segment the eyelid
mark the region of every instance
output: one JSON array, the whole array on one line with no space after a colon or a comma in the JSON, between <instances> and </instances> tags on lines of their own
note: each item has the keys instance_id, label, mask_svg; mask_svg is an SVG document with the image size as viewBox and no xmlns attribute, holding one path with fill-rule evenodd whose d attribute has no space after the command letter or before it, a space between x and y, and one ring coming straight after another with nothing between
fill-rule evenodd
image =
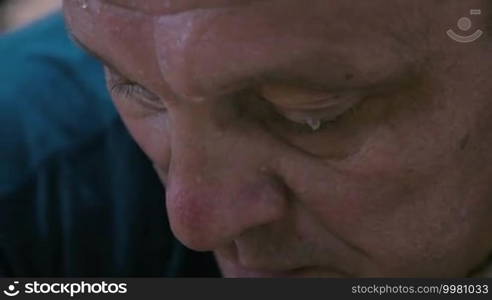
<instances>
[{"instance_id":1,"label":"eyelid","mask_svg":"<svg viewBox=\"0 0 492 300\"><path fill-rule=\"evenodd\" d=\"M126 99L137 102L147 108L161 111L166 109L164 104L160 97L146 89L146 88L139 84L131 81L127 79L117 72L110 68L106 66L106 73L109 87L111 94L117 97Z\"/></svg>"},{"instance_id":2,"label":"eyelid","mask_svg":"<svg viewBox=\"0 0 492 300\"><path fill-rule=\"evenodd\" d=\"M337 111L344 110L358 103L362 97L363 91L359 90L352 90L322 91L309 89L277 84L278 85L263 85L259 90L261 97L267 100L280 110L287 111L296 111L310 113L324 111L328 113L333 112L336 114Z\"/></svg>"},{"instance_id":3,"label":"eyelid","mask_svg":"<svg viewBox=\"0 0 492 300\"><path fill-rule=\"evenodd\" d=\"M350 112L354 112L357 104L355 104L348 107L341 109L325 111L315 111L313 110L308 112L304 111L294 110L281 110L276 108L277 112L287 121L291 123L302 126L311 131L317 131L326 125L331 124L335 124L345 115Z\"/></svg>"},{"instance_id":4,"label":"eyelid","mask_svg":"<svg viewBox=\"0 0 492 300\"><path fill-rule=\"evenodd\" d=\"M126 94L128 96L136 95L144 97L149 100L156 101L160 101L160 98L142 86L136 83L132 83L130 82L128 83L124 83L116 84L111 87L112 91L117 92L115 93Z\"/></svg>"},{"instance_id":5,"label":"eyelid","mask_svg":"<svg viewBox=\"0 0 492 300\"><path fill-rule=\"evenodd\" d=\"M135 102L145 107L153 110L162 111L166 110L166 106L161 99L138 84L132 83L122 83L116 84L110 87L111 92L115 97L122 98L126 100Z\"/></svg>"},{"instance_id":6,"label":"eyelid","mask_svg":"<svg viewBox=\"0 0 492 300\"><path fill-rule=\"evenodd\" d=\"M291 98L288 88L284 93L262 93L261 97L272 104L277 112L284 117L288 121L309 127L313 130L316 130L325 123L336 121L343 115L357 105L362 99L361 93L357 91L350 91L338 93L310 93L300 94L299 91ZM276 99L269 99L268 96L273 94Z\"/></svg>"},{"instance_id":7,"label":"eyelid","mask_svg":"<svg viewBox=\"0 0 492 300\"><path fill-rule=\"evenodd\" d=\"M278 89L265 90L265 87L260 87L256 90L259 97L270 104L278 115L286 122L285 128L290 128L296 132L307 133L317 132L325 129L334 128L346 117L355 113L360 105L370 95L370 88L360 89L335 90L331 91L325 90L314 90L303 88L298 88L284 85L275 87Z\"/></svg>"},{"instance_id":8,"label":"eyelid","mask_svg":"<svg viewBox=\"0 0 492 300\"><path fill-rule=\"evenodd\" d=\"M313 110L311 111L301 111L297 110L281 109L277 108L278 111L286 118L292 121L303 124L308 120L318 120L321 122L326 122L333 121L350 108L345 109L341 109L325 111L324 110L318 111Z\"/></svg>"},{"instance_id":9,"label":"eyelid","mask_svg":"<svg viewBox=\"0 0 492 300\"><path fill-rule=\"evenodd\" d=\"M269 99L272 103L286 107L298 107L302 106L306 107L313 106L319 106L319 104L328 103L335 103L343 91L324 91L285 84L265 84L260 86L258 90L262 97Z\"/></svg>"}]
</instances>

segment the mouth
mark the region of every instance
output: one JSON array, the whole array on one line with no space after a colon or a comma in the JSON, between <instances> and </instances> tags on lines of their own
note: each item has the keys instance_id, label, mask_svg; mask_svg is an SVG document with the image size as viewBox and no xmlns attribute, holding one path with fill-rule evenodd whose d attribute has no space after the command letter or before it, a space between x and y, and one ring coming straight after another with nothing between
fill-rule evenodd
<instances>
[{"instance_id":1,"label":"mouth","mask_svg":"<svg viewBox=\"0 0 492 300\"><path fill-rule=\"evenodd\" d=\"M260 0L183 0L153 1L152 2L146 1L115 0L107 0L105 1L113 5L134 10L139 10L145 12L154 12L158 11L161 15L169 15L198 9L221 8L225 7L247 5Z\"/></svg>"},{"instance_id":2,"label":"mouth","mask_svg":"<svg viewBox=\"0 0 492 300\"><path fill-rule=\"evenodd\" d=\"M215 258L223 277L230 278L351 278L355 275L346 271L349 271L338 267L334 264L304 264L300 262L297 265L294 261L288 260L284 260L279 257L269 259L264 257L253 259L241 259L235 245L214 250L214 254Z\"/></svg>"},{"instance_id":3,"label":"mouth","mask_svg":"<svg viewBox=\"0 0 492 300\"><path fill-rule=\"evenodd\" d=\"M243 265L234 259L227 258L216 254L216 259L223 276L229 278L347 278L352 277L351 275L341 271L336 268L328 266L305 266L285 268L285 269L273 266L263 266L259 268L247 266Z\"/></svg>"}]
</instances>

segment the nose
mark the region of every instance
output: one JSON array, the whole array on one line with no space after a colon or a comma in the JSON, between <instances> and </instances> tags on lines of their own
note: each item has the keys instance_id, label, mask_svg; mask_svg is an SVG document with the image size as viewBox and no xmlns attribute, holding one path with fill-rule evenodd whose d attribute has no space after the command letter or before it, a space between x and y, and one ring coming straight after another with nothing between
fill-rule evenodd
<instances>
[{"instance_id":1,"label":"nose","mask_svg":"<svg viewBox=\"0 0 492 300\"><path fill-rule=\"evenodd\" d=\"M185 121L177 121L173 123L173 133L171 139L171 160L166 185L166 205L172 230L178 239L187 246L198 251L209 251L225 245L249 229L280 220L284 214L286 207L285 191L282 185L273 174L272 160L270 153L272 147L268 145L267 138L258 131L251 130L249 133L229 127L225 129L215 125L212 119L201 120L189 119Z\"/></svg>"}]
</instances>

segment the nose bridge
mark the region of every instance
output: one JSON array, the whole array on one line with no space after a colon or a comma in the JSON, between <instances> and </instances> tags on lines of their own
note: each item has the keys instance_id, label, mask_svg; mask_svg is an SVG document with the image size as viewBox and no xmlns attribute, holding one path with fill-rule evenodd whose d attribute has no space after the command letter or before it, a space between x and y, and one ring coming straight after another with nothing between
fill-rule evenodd
<instances>
[{"instance_id":1,"label":"nose bridge","mask_svg":"<svg viewBox=\"0 0 492 300\"><path fill-rule=\"evenodd\" d=\"M260 140L252 140L230 126L226 129L216 126L217 122L208 117L200 120L194 119L178 121L171 139L172 154L166 189L166 203L171 227L176 236L188 247L198 250L212 250L230 241L247 229L274 221L282 216L284 209L283 187L268 172L268 153Z\"/></svg>"}]
</instances>

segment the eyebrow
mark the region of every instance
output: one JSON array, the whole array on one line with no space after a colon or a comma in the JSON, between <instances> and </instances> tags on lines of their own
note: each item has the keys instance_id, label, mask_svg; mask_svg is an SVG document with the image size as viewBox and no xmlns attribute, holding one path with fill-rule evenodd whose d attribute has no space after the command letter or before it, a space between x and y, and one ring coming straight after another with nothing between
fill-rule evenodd
<instances>
[{"instance_id":1,"label":"eyebrow","mask_svg":"<svg viewBox=\"0 0 492 300\"><path fill-rule=\"evenodd\" d=\"M302 76L298 77L286 76L289 78L285 78L285 74L281 71L270 70L265 73L250 77L248 81L254 85L257 80L262 81L285 83L288 82L295 83L306 88L311 88L319 90L327 90L328 88L324 82L318 83L311 78L307 79ZM90 55L98 60L102 63L108 68L114 71L119 74L126 79L131 80L129 75L123 72L107 59L90 48L73 34L69 29L68 34L71 40L80 48ZM332 90L332 84L328 87ZM238 84L231 84L231 86L235 86Z\"/></svg>"},{"instance_id":2,"label":"eyebrow","mask_svg":"<svg viewBox=\"0 0 492 300\"><path fill-rule=\"evenodd\" d=\"M342 91L347 89L347 83L351 88L355 84L362 88L380 89L382 83L369 83L354 82L350 79L354 77L353 70L343 70L338 78L327 81L324 77L320 78L320 76L315 74L311 74L304 69L298 75L282 69L277 70L273 69L264 71L257 74L248 76L247 80L240 78L247 83L238 84L239 79L234 80L218 85L224 90L235 89L239 86L249 85L254 86L262 82L290 84L305 88L322 91ZM135 81L128 73L124 72L108 59L90 48L73 34L69 28L68 35L74 43L88 54L101 62L104 66L130 81ZM384 85L387 85L389 80L395 85L395 81L403 79L409 73L414 73L406 66L404 70L400 70L397 74L386 74L386 77Z\"/></svg>"},{"instance_id":3,"label":"eyebrow","mask_svg":"<svg viewBox=\"0 0 492 300\"><path fill-rule=\"evenodd\" d=\"M71 31L68 31L68 34L71 40L80 48L86 52L91 56L95 58L101 62L104 65L110 69L111 69L122 75L123 77L128 78L127 74L122 73L121 70L108 60L103 57L94 51L92 50L75 36Z\"/></svg>"}]
</instances>

